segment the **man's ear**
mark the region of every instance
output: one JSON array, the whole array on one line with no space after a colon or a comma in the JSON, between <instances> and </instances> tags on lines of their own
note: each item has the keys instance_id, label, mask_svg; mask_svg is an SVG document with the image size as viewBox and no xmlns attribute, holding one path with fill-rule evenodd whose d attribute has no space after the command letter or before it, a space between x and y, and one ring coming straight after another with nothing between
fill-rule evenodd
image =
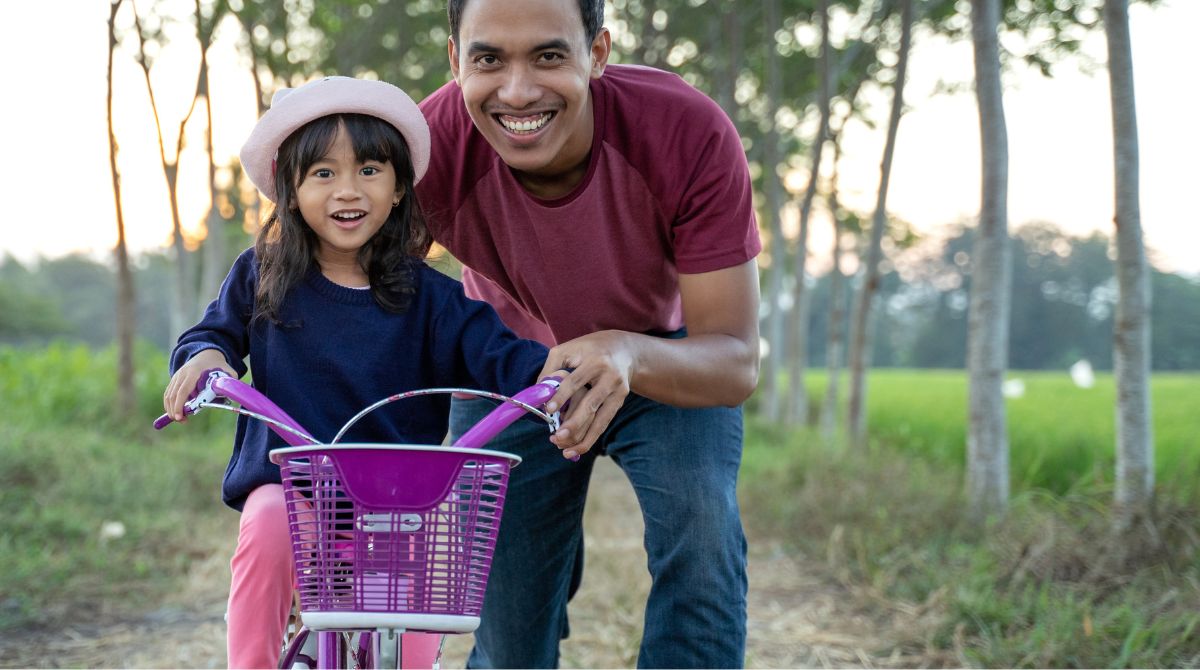
<instances>
[{"instance_id":1,"label":"man's ear","mask_svg":"<svg viewBox=\"0 0 1200 670\"><path fill-rule=\"evenodd\" d=\"M592 65L590 74L591 78L598 78L602 75L611 52L611 34L607 28L602 27L592 43L590 50L592 61Z\"/></svg>"},{"instance_id":2,"label":"man's ear","mask_svg":"<svg viewBox=\"0 0 1200 670\"><path fill-rule=\"evenodd\" d=\"M448 55L451 71L454 79L457 82L459 78L459 67L457 47L453 37L449 37L448 40Z\"/></svg>"}]
</instances>

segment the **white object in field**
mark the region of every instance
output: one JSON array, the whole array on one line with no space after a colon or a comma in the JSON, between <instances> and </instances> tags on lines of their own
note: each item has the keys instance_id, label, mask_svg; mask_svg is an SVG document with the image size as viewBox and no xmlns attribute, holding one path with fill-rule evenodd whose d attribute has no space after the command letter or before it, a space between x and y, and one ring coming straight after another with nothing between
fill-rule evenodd
<instances>
[{"instance_id":1,"label":"white object in field","mask_svg":"<svg viewBox=\"0 0 1200 670\"><path fill-rule=\"evenodd\" d=\"M1087 359L1081 359L1072 365L1069 370L1071 378L1075 385L1080 388L1092 388L1095 383L1095 377L1093 369L1090 363Z\"/></svg>"},{"instance_id":2,"label":"white object in field","mask_svg":"<svg viewBox=\"0 0 1200 670\"><path fill-rule=\"evenodd\" d=\"M1025 382L1021 379L1010 379L1004 381L1002 385L1002 393L1005 398L1021 398L1025 393Z\"/></svg>"}]
</instances>

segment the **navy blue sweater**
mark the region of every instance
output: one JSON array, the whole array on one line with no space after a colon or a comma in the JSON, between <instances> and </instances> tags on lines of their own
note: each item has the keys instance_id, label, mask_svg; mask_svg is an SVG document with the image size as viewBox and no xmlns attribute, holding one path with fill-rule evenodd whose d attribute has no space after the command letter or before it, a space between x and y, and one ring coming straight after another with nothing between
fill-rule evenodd
<instances>
[{"instance_id":1,"label":"navy blue sweater","mask_svg":"<svg viewBox=\"0 0 1200 670\"><path fill-rule=\"evenodd\" d=\"M172 374L197 352L218 348L241 377L248 370L243 360L248 357L254 386L320 440L330 441L343 424L364 407L387 396L415 389L442 386L466 386L510 395L533 383L547 356L547 349L539 343L519 338L506 328L490 305L466 298L460 283L420 263L416 270L416 293L404 314L388 313L375 302L369 290L346 288L327 280L316 267L287 294L276 324L265 318L251 321L258 275L256 258L252 249L241 254L200 322L179 336L170 365ZM449 395L415 397L382 406L354 425L342 441L424 444L441 444L448 427ZM239 511L252 490L264 484L280 482L279 468L268 461L268 450L287 445L261 422L239 415L233 451L223 482L223 501Z\"/></svg>"}]
</instances>

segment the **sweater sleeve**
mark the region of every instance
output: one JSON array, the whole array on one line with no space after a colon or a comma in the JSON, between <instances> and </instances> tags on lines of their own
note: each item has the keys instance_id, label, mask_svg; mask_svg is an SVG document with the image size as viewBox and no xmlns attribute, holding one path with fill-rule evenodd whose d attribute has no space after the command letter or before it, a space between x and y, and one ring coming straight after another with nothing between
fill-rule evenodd
<instances>
[{"instance_id":1,"label":"sweater sleeve","mask_svg":"<svg viewBox=\"0 0 1200 670\"><path fill-rule=\"evenodd\" d=\"M436 279L427 280L427 286L436 283L445 294L433 324L433 335L440 369L453 371L454 384L511 395L533 384L548 355L548 349L539 342L520 338L505 325L490 305L466 297L459 282L439 275Z\"/></svg>"},{"instance_id":2,"label":"sweater sleeve","mask_svg":"<svg viewBox=\"0 0 1200 670\"><path fill-rule=\"evenodd\" d=\"M181 366L198 353L206 349L219 349L232 368L237 372L239 377L244 376L247 370L244 360L249 352L249 323L253 310L257 280L255 256L252 249L244 252L238 257L223 283L217 298L209 304L201 320L180 335L171 356L170 371L173 375Z\"/></svg>"}]
</instances>

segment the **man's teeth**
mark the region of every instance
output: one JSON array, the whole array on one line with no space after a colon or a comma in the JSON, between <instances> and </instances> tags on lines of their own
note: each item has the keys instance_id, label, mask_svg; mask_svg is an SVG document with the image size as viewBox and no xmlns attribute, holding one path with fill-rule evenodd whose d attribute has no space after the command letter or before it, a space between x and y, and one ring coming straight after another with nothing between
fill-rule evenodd
<instances>
[{"instance_id":1,"label":"man's teeth","mask_svg":"<svg viewBox=\"0 0 1200 670\"><path fill-rule=\"evenodd\" d=\"M512 121L503 117L499 119L502 125L511 132L523 133L537 130L544 126L549 119L551 115L547 113L541 115L533 120Z\"/></svg>"}]
</instances>

